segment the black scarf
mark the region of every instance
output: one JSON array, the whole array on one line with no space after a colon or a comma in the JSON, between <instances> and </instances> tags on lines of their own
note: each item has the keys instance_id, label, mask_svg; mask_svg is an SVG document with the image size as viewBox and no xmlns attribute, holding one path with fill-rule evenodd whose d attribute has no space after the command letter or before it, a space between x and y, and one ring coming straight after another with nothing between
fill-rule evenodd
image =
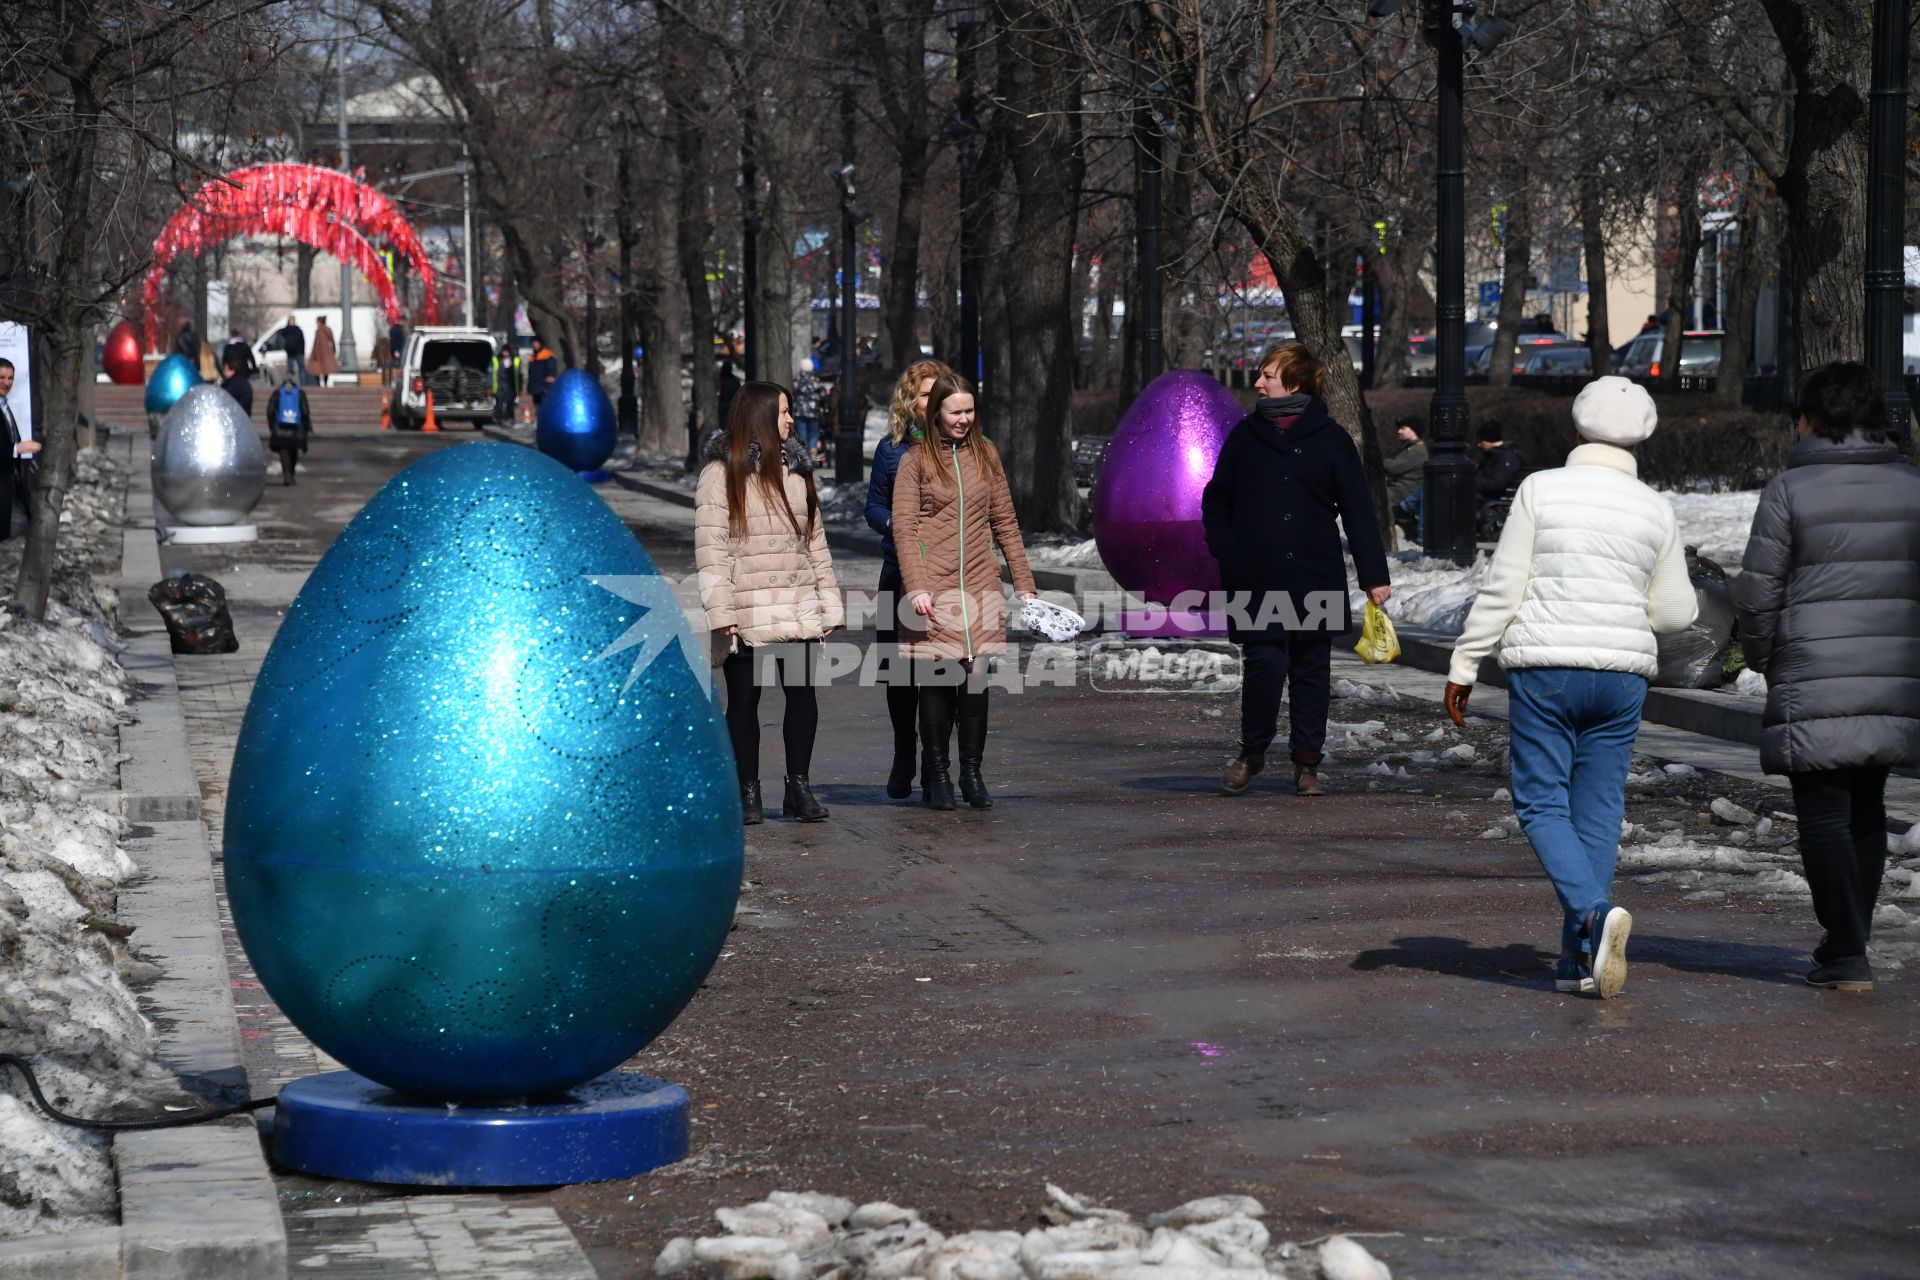
<instances>
[{"instance_id":1,"label":"black scarf","mask_svg":"<svg viewBox=\"0 0 1920 1280\"><path fill-rule=\"evenodd\" d=\"M1263 397L1256 401L1255 412L1270 421L1285 417L1297 417L1303 415L1312 404L1313 398L1309 393L1298 392L1281 397Z\"/></svg>"}]
</instances>

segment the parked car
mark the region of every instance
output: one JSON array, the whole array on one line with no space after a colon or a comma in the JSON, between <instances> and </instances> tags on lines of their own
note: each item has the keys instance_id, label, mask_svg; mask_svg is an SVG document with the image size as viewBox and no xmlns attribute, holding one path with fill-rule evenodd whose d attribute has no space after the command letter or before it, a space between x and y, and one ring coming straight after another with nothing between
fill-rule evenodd
<instances>
[{"instance_id":1,"label":"parked car","mask_svg":"<svg viewBox=\"0 0 1920 1280\"><path fill-rule=\"evenodd\" d=\"M1430 334L1409 335L1406 374L1407 381L1432 381L1435 377L1436 339Z\"/></svg>"},{"instance_id":2,"label":"parked car","mask_svg":"<svg viewBox=\"0 0 1920 1280\"><path fill-rule=\"evenodd\" d=\"M1589 347L1579 344L1557 344L1523 347L1522 352L1525 364L1516 371L1526 377L1545 377L1558 378L1577 377L1584 378L1592 376L1592 355Z\"/></svg>"},{"instance_id":3,"label":"parked car","mask_svg":"<svg viewBox=\"0 0 1920 1280\"><path fill-rule=\"evenodd\" d=\"M1721 364L1724 330L1690 330L1683 334L1680 356L1680 375L1683 380L1698 378L1717 378ZM1618 372L1627 377L1648 380L1659 379L1665 336L1659 332L1641 333L1629 343L1621 359Z\"/></svg>"},{"instance_id":4,"label":"parked car","mask_svg":"<svg viewBox=\"0 0 1920 1280\"><path fill-rule=\"evenodd\" d=\"M494 374L497 351L495 334L480 327L438 326L416 328L409 334L399 376L390 398L391 424L396 429L420 429L425 423L427 394L431 392L436 422L465 421L477 428L495 416Z\"/></svg>"}]
</instances>

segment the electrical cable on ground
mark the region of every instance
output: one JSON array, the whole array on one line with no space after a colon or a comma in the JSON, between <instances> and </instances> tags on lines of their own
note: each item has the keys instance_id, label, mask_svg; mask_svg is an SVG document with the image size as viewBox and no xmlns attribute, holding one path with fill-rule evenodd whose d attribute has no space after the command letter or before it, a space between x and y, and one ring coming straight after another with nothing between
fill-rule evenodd
<instances>
[{"instance_id":1,"label":"electrical cable on ground","mask_svg":"<svg viewBox=\"0 0 1920 1280\"><path fill-rule=\"evenodd\" d=\"M25 1080L31 1096L40 1109L56 1122L80 1128L107 1131L144 1131L186 1126L223 1118L276 1105L277 1095L246 1101L211 1111L156 1118L125 1120L90 1119L68 1115L53 1107L46 1098L30 1065L25 1059L11 1054L0 1054L0 1068L10 1066L17 1070Z\"/></svg>"}]
</instances>

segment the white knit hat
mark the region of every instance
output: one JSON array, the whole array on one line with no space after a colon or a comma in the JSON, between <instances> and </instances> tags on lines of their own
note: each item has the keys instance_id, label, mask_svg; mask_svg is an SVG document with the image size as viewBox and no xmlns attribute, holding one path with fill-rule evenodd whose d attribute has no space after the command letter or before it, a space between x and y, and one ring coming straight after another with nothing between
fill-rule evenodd
<instances>
[{"instance_id":1,"label":"white knit hat","mask_svg":"<svg viewBox=\"0 0 1920 1280\"><path fill-rule=\"evenodd\" d=\"M1580 435L1586 440L1625 447L1637 444L1647 439L1657 427L1657 411L1650 395L1644 387L1621 376L1604 376L1588 384L1577 396L1572 407L1573 420Z\"/></svg>"}]
</instances>

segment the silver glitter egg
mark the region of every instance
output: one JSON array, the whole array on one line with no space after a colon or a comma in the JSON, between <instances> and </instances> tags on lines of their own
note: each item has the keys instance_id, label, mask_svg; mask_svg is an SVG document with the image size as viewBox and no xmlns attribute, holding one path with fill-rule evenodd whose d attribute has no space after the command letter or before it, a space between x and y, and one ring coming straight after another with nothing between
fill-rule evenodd
<instances>
[{"instance_id":1,"label":"silver glitter egg","mask_svg":"<svg viewBox=\"0 0 1920 1280\"><path fill-rule=\"evenodd\" d=\"M186 525L213 526L238 523L250 513L265 491L267 457L249 418L230 395L216 386L199 385L189 388L165 415L153 446L151 468L154 493L176 521Z\"/></svg>"}]
</instances>

